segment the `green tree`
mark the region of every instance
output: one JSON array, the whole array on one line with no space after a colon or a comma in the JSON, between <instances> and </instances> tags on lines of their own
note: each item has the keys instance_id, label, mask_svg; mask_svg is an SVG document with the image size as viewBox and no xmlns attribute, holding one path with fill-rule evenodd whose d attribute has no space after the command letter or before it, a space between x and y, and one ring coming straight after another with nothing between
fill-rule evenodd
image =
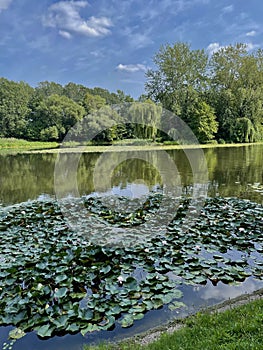
<instances>
[{"instance_id":1,"label":"green tree","mask_svg":"<svg viewBox=\"0 0 263 350\"><path fill-rule=\"evenodd\" d=\"M86 93L82 101L82 104L85 109L87 114L91 113L98 110L104 106L106 105L106 100L100 96L98 95L92 95L90 92Z\"/></svg>"},{"instance_id":2,"label":"green tree","mask_svg":"<svg viewBox=\"0 0 263 350\"><path fill-rule=\"evenodd\" d=\"M87 140L92 140L99 143L104 142L111 142L114 140L118 139L118 124L123 123L123 120L118 113L109 106L105 106L97 110L93 110L88 116L84 118L82 126L82 134L81 136L82 140L89 139Z\"/></svg>"},{"instance_id":3,"label":"green tree","mask_svg":"<svg viewBox=\"0 0 263 350\"><path fill-rule=\"evenodd\" d=\"M79 84L76 84L72 82L71 82L67 84L66 84L63 89L63 95L73 100L73 101L78 103L81 104L81 102L84 98L84 97L89 90L88 88L83 85Z\"/></svg>"},{"instance_id":4,"label":"green tree","mask_svg":"<svg viewBox=\"0 0 263 350\"><path fill-rule=\"evenodd\" d=\"M161 102L163 107L173 112L179 116L184 120L188 118L186 114L189 107L195 100L198 94L206 89L206 82L207 80L206 73L208 57L204 50L191 50L189 45L184 43L177 43L172 46L168 45L162 46L154 57L153 61L157 68L156 70L148 70L146 74L147 80L145 87L148 96L156 102Z\"/></svg>"},{"instance_id":5,"label":"green tree","mask_svg":"<svg viewBox=\"0 0 263 350\"><path fill-rule=\"evenodd\" d=\"M201 101L198 101L191 106L191 111L188 113L191 121L190 120L189 125L199 142L204 143L208 142L214 139L215 135L218 130L218 123L215 116L214 109L205 102Z\"/></svg>"},{"instance_id":6,"label":"green tree","mask_svg":"<svg viewBox=\"0 0 263 350\"><path fill-rule=\"evenodd\" d=\"M240 137L240 131L246 124L248 128L255 131L259 129L263 122L263 78L262 49L252 53L248 53L247 45L239 43L221 49L217 52L213 54L210 60L210 81L209 102L214 107L219 123L219 130L218 137L222 138L228 141L237 141ZM251 120L252 126L247 122L247 119ZM253 137L256 141L256 131Z\"/></svg>"},{"instance_id":7,"label":"green tree","mask_svg":"<svg viewBox=\"0 0 263 350\"><path fill-rule=\"evenodd\" d=\"M45 98L55 94L56 95L62 96L64 91L63 90L63 86L59 84L54 82L44 81L45 82L40 82L35 89L37 95L43 98Z\"/></svg>"},{"instance_id":8,"label":"green tree","mask_svg":"<svg viewBox=\"0 0 263 350\"><path fill-rule=\"evenodd\" d=\"M29 102L31 97L33 93L33 89L27 84L23 82L18 82L10 81L4 78L0 78L0 136L5 137L15 137L19 138L23 137L27 124L27 117L30 113Z\"/></svg>"},{"instance_id":9,"label":"green tree","mask_svg":"<svg viewBox=\"0 0 263 350\"><path fill-rule=\"evenodd\" d=\"M57 126L51 126L41 130L40 133L40 139L43 141L55 141L59 139L59 132L57 128Z\"/></svg>"},{"instance_id":10,"label":"green tree","mask_svg":"<svg viewBox=\"0 0 263 350\"><path fill-rule=\"evenodd\" d=\"M84 108L65 96L52 95L41 101L34 111L31 117L29 125L29 134L30 138L35 139L43 138L46 140L62 139L70 128L83 118L85 114L85 110Z\"/></svg>"},{"instance_id":11,"label":"green tree","mask_svg":"<svg viewBox=\"0 0 263 350\"><path fill-rule=\"evenodd\" d=\"M129 119L133 124L134 131L134 135L138 138L150 139L155 140L158 130L160 126L162 111L162 106L154 103L149 99L142 103L135 103L137 102L132 103L128 111Z\"/></svg>"}]
</instances>

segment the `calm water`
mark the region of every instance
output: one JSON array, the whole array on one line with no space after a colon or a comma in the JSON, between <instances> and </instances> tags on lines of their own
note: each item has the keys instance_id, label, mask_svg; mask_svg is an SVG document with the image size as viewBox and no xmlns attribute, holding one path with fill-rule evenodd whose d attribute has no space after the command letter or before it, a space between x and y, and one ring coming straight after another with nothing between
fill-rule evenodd
<instances>
[{"instance_id":1,"label":"calm water","mask_svg":"<svg viewBox=\"0 0 263 350\"><path fill-rule=\"evenodd\" d=\"M124 154L124 162L118 152L101 155L100 153L84 154L80 157L76 174L79 194L89 194L96 190L93 181L94 170L98 163L101 163L97 170L103 182L107 182L107 188L102 188L105 192L110 191L114 194L120 194L134 197L145 194L157 185L163 185L163 173L174 171L170 164L166 167L165 163L166 159L163 155L164 151L157 152L134 152L130 155ZM251 146L203 149L208 171L208 196L218 195L226 197L231 196L250 199L262 203L263 197L261 193L254 190L250 185L256 183L263 183L263 145L255 145ZM58 154L30 154L4 155L0 154L0 203L4 206L38 198L43 195L55 196L54 183L54 170ZM193 172L188 159L183 150L167 151L169 158L174 164L176 182L183 192L190 190L193 185ZM75 161L76 156L71 154L63 154L61 158L66 176L76 169L71 168L72 160ZM109 177L109 164L117 164ZM71 186L67 184L66 188L71 194ZM199 151L193 150L193 159Z\"/></svg>"},{"instance_id":2,"label":"calm water","mask_svg":"<svg viewBox=\"0 0 263 350\"><path fill-rule=\"evenodd\" d=\"M76 195L73 182L77 185L77 190L79 195L100 192L133 197L139 197L166 185L166 181L178 187L180 193L191 193L196 183L196 178L193 172L193 159L199 160L199 151L193 150L191 156L192 162L185 154L183 150L170 151L164 156L163 152L132 152L128 153L88 154L82 154L76 167L76 156L69 154L61 155L60 162L63 166L64 183L60 177L64 195ZM231 286L220 283L215 287L210 283L201 287L184 286L180 287L184 294L182 301L188 306L188 310L182 310L179 314L171 311L166 307L148 313L143 320L135 322L134 326L129 329L122 329L118 327L113 331L89 335L84 338L80 335L59 337L55 337L46 341L42 341L34 334L29 334L14 345L14 349L29 350L37 349L60 350L76 350L82 349L83 344L105 339L126 337L159 325L177 316L181 316L195 311L200 307L214 304L263 287L263 283L250 278L237 286ZM254 146L203 149L208 171L207 186L207 195L211 196L236 197L250 199L259 203L263 203L263 194L252 185L263 183L263 145L252 145ZM5 206L48 196L55 197L57 193L54 186L54 172L58 154L30 154L0 155L0 205ZM0 345L7 339L10 327L0 327ZM194 172L199 172L196 166Z\"/></svg>"}]
</instances>

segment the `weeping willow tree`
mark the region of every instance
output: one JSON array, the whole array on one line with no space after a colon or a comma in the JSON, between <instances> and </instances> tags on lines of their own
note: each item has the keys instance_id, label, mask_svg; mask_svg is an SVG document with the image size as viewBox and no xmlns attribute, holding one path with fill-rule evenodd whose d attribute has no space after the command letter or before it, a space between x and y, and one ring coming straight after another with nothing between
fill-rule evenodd
<instances>
[{"instance_id":1,"label":"weeping willow tree","mask_svg":"<svg viewBox=\"0 0 263 350\"><path fill-rule=\"evenodd\" d=\"M133 125L134 133L135 137L145 139L150 139L155 140L160 126L162 111L162 106L154 104L151 100L147 100L143 103L133 103L130 107L128 111L129 119Z\"/></svg>"},{"instance_id":2,"label":"weeping willow tree","mask_svg":"<svg viewBox=\"0 0 263 350\"><path fill-rule=\"evenodd\" d=\"M255 129L253 124L249 118L244 117L242 118L237 118L235 127L236 141L239 142L243 142L247 143L250 142L254 142L256 137L256 129Z\"/></svg>"}]
</instances>

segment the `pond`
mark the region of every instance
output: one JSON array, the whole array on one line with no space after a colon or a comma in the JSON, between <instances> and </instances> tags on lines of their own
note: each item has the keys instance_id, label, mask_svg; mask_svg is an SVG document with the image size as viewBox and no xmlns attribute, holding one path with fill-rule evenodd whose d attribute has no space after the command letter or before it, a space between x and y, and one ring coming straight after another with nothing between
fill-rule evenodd
<instances>
[{"instance_id":1,"label":"pond","mask_svg":"<svg viewBox=\"0 0 263 350\"><path fill-rule=\"evenodd\" d=\"M150 194L159 194L166 184L177 189L173 194L192 195L195 187L200 187L200 183L196 179L193 169L198 172L198 168L194 168L191 160L198 159L199 151L192 149L190 158L183 150L171 150L167 152L169 158L167 162L163 154L157 151L149 152L133 152L122 154L115 152L82 154L78 160L76 170L73 165L75 161L75 156L69 153L62 154L59 161L63 166L63 175L58 173L59 185L54 184L54 176L58 160L57 154L32 154L0 155L0 204L3 209L18 203L37 200L42 201L51 201L59 196L69 200L75 196L89 195L98 196L107 204L106 209L112 204L116 208L116 200L111 202L113 195L116 199L121 196L130 199L129 210L136 203L135 212ZM258 278L248 277L238 284L214 283L210 280L205 284L185 284L178 281L178 288L182 293L180 300L187 307L170 308L166 305L159 309L148 311L141 320L136 320L131 328L122 328L118 324L113 331L103 331L81 335L66 335L45 340L41 340L32 332L14 344L14 349L81 349L83 344L99 341L103 339L117 339L135 334L164 323L173 318L183 316L193 312L202 307L215 304L219 302L245 293L249 293L263 287L263 282ZM207 197L232 197L251 200L259 205L263 203L263 192L262 188L263 178L263 145L251 145L253 146L209 148L204 150L208 173L203 188ZM1 344L7 339L9 330L13 327L0 327L0 334ZM244 256L233 250L228 257L232 254L240 261ZM263 262L260 256L262 242L259 251L254 253L259 263ZM127 201L121 207L122 211L127 210ZM62 175L66 183L61 191ZM172 161L175 166L170 165L168 161ZM77 190L73 185L77 182ZM210 256L203 255L209 260ZM263 266L259 264L260 270Z\"/></svg>"}]
</instances>

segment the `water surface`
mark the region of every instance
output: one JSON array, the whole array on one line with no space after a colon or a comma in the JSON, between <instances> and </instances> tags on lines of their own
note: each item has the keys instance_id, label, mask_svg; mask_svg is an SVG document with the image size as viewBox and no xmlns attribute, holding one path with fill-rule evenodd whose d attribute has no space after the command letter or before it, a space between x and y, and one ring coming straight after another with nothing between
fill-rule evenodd
<instances>
[{"instance_id":1,"label":"water surface","mask_svg":"<svg viewBox=\"0 0 263 350\"><path fill-rule=\"evenodd\" d=\"M99 169L99 173L102 179L107 179L106 186L96 187L94 183L94 171L103 154L97 153L90 153L81 155L76 174L79 195L100 192L107 194L120 195L132 198L143 196L164 186L165 172L171 177L169 165L165 164L163 156L158 151L150 152L143 151L144 155L139 152L135 152L125 160L119 163L119 155L111 152L103 161ZM252 278L248 279L236 286L231 286L220 283L215 287L210 282L205 286L190 286L182 285L178 288L183 291L184 296L182 300L188 307L175 311L170 311L167 307L149 312L143 320L138 321L129 329L122 329L118 326L112 332L103 332L88 335L84 338L80 334L57 337L43 341L34 334L29 334L15 344L13 349L28 350L54 350L73 350L82 349L83 344L94 342L104 339L109 340L130 336L162 324L175 317L180 317L193 312L202 307L214 304L245 293L250 293L263 287L263 283ZM208 196L236 197L249 199L259 203L263 203L262 191L257 190L257 186L263 183L263 145L252 145L243 147L209 148L203 150L207 164L208 174ZM44 196L55 197L54 180L55 165L57 160L58 154L30 154L0 155L0 205L6 206L40 198ZM183 150L170 150L166 152L175 165L174 182L180 189L182 193L190 193L195 184L191 165ZM70 168L74 154L62 154L61 158L65 165L65 176L75 169ZM0 327L0 339L2 344L7 338L9 327ZM111 162L117 164L109 175L108 169ZM66 186L69 195L74 195L71 191L70 186ZM193 157L197 151L193 150Z\"/></svg>"}]
</instances>

